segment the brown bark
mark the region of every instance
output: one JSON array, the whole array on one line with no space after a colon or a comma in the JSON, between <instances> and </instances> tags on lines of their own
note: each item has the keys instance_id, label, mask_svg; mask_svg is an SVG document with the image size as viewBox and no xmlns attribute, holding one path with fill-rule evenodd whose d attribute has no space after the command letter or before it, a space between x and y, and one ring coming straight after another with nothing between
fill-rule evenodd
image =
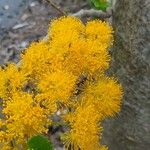
<instances>
[{"instance_id":1,"label":"brown bark","mask_svg":"<svg viewBox=\"0 0 150 150\"><path fill-rule=\"evenodd\" d=\"M120 113L116 118L105 121L104 124L103 143L109 146L110 150L150 150L150 0L117 0L116 5L113 16L113 24L115 31L115 44L112 53L113 60L111 69L109 73L111 74L115 74L124 87L124 97L123 102L122 109Z\"/></svg>"}]
</instances>

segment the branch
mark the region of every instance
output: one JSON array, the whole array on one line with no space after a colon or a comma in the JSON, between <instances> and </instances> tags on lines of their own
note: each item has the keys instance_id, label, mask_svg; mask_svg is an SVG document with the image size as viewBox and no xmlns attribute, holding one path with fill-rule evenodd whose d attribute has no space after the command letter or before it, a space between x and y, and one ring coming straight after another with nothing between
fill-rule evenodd
<instances>
[{"instance_id":1,"label":"branch","mask_svg":"<svg viewBox=\"0 0 150 150\"><path fill-rule=\"evenodd\" d=\"M102 10L97 10L93 9L87 10L81 9L81 10L73 14L70 14L70 15L81 18L86 17L97 17L102 19L109 18L112 16L112 12L113 11L109 10L106 12L100 11Z\"/></svg>"},{"instance_id":2,"label":"branch","mask_svg":"<svg viewBox=\"0 0 150 150\"><path fill-rule=\"evenodd\" d=\"M59 6L58 6L53 2L51 1L53 0L43 0L45 1L49 3L50 3L50 5L54 8L61 14L66 16L67 15L65 11L64 13L63 9L62 11Z\"/></svg>"}]
</instances>

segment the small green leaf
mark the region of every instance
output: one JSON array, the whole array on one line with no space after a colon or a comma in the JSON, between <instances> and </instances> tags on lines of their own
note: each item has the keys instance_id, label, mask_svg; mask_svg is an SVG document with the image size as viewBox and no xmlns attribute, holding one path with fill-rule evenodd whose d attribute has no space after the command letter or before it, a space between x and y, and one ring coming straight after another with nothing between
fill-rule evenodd
<instances>
[{"instance_id":1,"label":"small green leaf","mask_svg":"<svg viewBox=\"0 0 150 150\"><path fill-rule=\"evenodd\" d=\"M101 0L90 0L91 2L91 6L92 6L97 9L100 10L106 11L107 7L111 6L109 5L111 4L107 1Z\"/></svg>"},{"instance_id":2,"label":"small green leaf","mask_svg":"<svg viewBox=\"0 0 150 150\"><path fill-rule=\"evenodd\" d=\"M28 141L27 145L28 143L28 149L31 150L54 150L54 149L51 142L48 140L49 139L41 135L38 135L33 137Z\"/></svg>"}]
</instances>

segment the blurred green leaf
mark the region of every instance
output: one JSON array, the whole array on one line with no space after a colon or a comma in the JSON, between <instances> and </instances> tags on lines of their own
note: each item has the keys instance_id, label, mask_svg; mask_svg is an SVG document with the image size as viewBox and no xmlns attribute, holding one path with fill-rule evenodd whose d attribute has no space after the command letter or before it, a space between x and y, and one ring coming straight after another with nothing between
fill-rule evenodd
<instances>
[{"instance_id":1,"label":"blurred green leaf","mask_svg":"<svg viewBox=\"0 0 150 150\"><path fill-rule=\"evenodd\" d=\"M31 150L54 150L54 149L51 142L50 143L49 139L41 135L38 135L33 137L28 141L27 145L28 143L28 149Z\"/></svg>"},{"instance_id":2,"label":"blurred green leaf","mask_svg":"<svg viewBox=\"0 0 150 150\"><path fill-rule=\"evenodd\" d=\"M90 2L91 6L99 10L101 10L106 11L107 7L111 6L110 5L110 3L106 0L107 1L103 0L90 0Z\"/></svg>"}]
</instances>

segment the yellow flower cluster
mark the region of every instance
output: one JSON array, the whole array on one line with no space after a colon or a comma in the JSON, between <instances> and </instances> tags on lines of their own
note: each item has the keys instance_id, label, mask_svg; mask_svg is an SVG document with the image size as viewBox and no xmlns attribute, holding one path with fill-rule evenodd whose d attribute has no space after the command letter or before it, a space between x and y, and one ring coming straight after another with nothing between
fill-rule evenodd
<instances>
[{"instance_id":1,"label":"yellow flower cluster","mask_svg":"<svg viewBox=\"0 0 150 150\"><path fill-rule=\"evenodd\" d=\"M22 72L21 68L20 68L13 64L9 64L6 68L0 70L0 90L1 106L0 131L0 149L9 150L15 149L19 149L23 146L25 149L26 147L26 143L28 139L34 135L41 133L47 133L48 129L48 127L51 123L51 122L48 118L51 113L55 111L53 106L52 111L50 114L48 109L43 109L41 106L39 101L37 102L36 100L33 92L28 92L27 87L27 85L29 80L27 76Z\"/></svg>"},{"instance_id":2,"label":"yellow flower cluster","mask_svg":"<svg viewBox=\"0 0 150 150\"><path fill-rule=\"evenodd\" d=\"M26 149L28 139L34 135L41 134L46 134L48 130L48 126L52 124L51 116L59 110L63 112L61 116L68 127L68 131L62 137L65 149L78 150L107 150L107 147L100 145L100 139L102 130L101 121L109 116L113 116L120 110L120 106L122 95L122 89L121 87L114 78L110 78L105 75L105 70L109 68L110 57L107 49L112 45L113 39L112 33L113 33L112 27L107 23L99 20L89 21L85 26L79 19L69 16L67 17L62 17L51 22L48 33L48 39L33 43L21 53L21 58L19 65L11 64L0 69L0 97L1 101L0 138L0 148L4 150ZM83 76L85 80L81 80Z\"/></svg>"},{"instance_id":3,"label":"yellow flower cluster","mask_svg":"<svg viewBox=\"0 0 150 150\"><path fill-rule=\"evenodd\" d=\"M86 106L82 105L78 106L75 112L68 114L68 116L66 116L66 120L68 121L71 127L71 128L70 132L66 133L65 137L64 138L66 149L69 149L70 144L73 150L77 150L80 148L84 150L88 150L86 149L93 150L97 150L100 148L99 143L99 134L101 130L101 126L100 128L98 123L99 119L99 114L94 112L96 111L95 110L93 104Z\"/></svg>"}]
</instances>

